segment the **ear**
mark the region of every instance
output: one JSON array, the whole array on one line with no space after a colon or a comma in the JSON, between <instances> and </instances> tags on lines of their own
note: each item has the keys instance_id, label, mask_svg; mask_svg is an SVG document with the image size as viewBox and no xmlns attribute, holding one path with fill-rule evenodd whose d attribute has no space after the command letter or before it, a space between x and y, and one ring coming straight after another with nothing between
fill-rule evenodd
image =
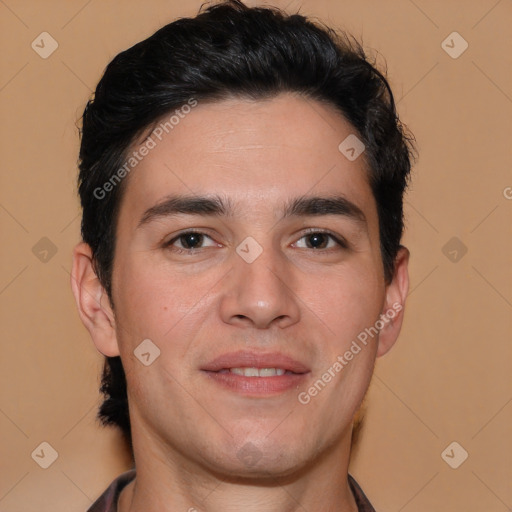
<instances>
[{"instance_id":1,"label":"ear","mask_svg":"<svg viewBox=\"0 0 512 512\"><path fill-rule=\"evenodd\" d=\"M93 264L92 251L88 244L81 242L74 248L71 275L71 286L77 305L80 317L83 323L88 330L98 351L104 355L112 357L120 354L117 341L114 314L107 294L101 284L94 270Z\"/></svg>"},{"instance_id":2,"label":"ear","mask_svg":"<svg viewBox=\"0 0 512 512\"><path fill-rule=\"evenodd\" d=\"M401 246L395 259L395 265L394 274L391 282L386 288L386 296L381 316L381 320L384 324L379 334L377 357L384 355L392 348L397 339L400 332L403 320L405 303L409 287L408 265L410 253L406 247Z\"/></svg>"}]
</instances>

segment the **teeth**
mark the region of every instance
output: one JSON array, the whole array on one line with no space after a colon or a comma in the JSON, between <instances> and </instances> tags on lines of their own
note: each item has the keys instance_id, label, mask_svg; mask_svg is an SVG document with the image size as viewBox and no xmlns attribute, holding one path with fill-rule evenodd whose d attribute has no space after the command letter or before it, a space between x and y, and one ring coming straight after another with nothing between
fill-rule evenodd
<instances>
[{"instance_id":1,"label":"teeth","mask_svg":"<svg viewBox=\"0 0 512 512\"><path fill-rule=\"evenodd\" d=\"M257 368L251 367L249 368L232 368L228 371L235 374L247 377L267 377L280 376L285 374L285 370L280 368Z\"/></svg>"}]
</instances>

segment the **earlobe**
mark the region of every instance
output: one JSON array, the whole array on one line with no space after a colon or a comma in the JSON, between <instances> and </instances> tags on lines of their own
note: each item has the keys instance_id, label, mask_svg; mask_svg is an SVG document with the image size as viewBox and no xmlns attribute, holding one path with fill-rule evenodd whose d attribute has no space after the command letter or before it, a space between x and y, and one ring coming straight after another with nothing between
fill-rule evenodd
<instances>
[{"instance_id":1,"label":"earlobe","mask_svg":"<svg viewBox=\"0 0 512 512\"><path fill-rule=\"evenodd\" d=\"M377 357L384 355L392 348L397 339L401 329L404 313L405 303L409 287L408 265L410 253L406 247L401 246L395 259L395 268L393 277L391 282L386 288L386 297L381 317L383 326L379 334L379 340L377 353Z\"/></svg>"},{"instance_id":2,"label":"earlobe","mask_svg":"<svg viewBox=\"0 0 512 512\"><path fill-rule=\"evenodd\" d=\"M88 330L95 345L99 352L106 356L119 356L115 325L115 317L109 299L94 270L91 248L88 244L81 242L74 249L71 276L71 286L77 305L80 317L83 323Z\"/></svg>"}]
</instances>

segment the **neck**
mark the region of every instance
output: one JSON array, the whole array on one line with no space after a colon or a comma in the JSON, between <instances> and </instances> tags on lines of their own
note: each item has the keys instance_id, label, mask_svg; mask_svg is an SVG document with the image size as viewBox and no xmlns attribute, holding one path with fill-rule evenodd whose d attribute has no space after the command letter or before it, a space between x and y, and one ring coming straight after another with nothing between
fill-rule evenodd
<instances>
[{"instance_id":1,"label":"neck","mask_svg":"<svg viewBox=\"0 0 512 512\"><path fill-rule=\"evenodd\" d=\"M261 474L256 477L243 476L215 472L205 466L189 460L174 452L165 456L156 450L156 446L133 446L137 471L136 477L121 493L118 504L118 512L168 512L179 510L194 512L237 512L241 510L249 512L302 512L306 510L313 512L320 510L324 512L357 512L357 507L347 479L350 453L350 431L341 442L327 450L316 459L285 475ZM149 437L145 437L146 445L152 444Z\"/></svg>"}]
</instances>

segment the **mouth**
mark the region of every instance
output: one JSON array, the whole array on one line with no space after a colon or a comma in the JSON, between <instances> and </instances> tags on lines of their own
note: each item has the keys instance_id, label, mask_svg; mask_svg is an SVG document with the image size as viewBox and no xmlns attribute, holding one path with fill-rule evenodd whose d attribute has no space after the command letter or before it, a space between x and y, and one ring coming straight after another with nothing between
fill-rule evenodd
<instances>
[{"instance_id":1,"label":"mouth","mask_svg":"<svg viewBox=\"0 0 512 512\"><path fill-rule=\"evenodd\" d=\"M237 368L221 369L216 373L231 373L242 376L249 377L270 377L281 376L287 374L294 374L294 372L287 370L283 368L268 368L246 367L239 367Z\"/></svg>"},{"instance_id":2,"label":"mouth","mask_svg":"<svg viewBox=\"0 0 512 512\"><path fill-rule=\"evenodd\" d=\"M239 394L257 397L273 395L297 388L310 372L309 368L304 364L290 357L280 353L259 354L254 352L240 351L222 355L201 368L201 369L212 382L224 388Z\"/></svg>"}]
</instances>

